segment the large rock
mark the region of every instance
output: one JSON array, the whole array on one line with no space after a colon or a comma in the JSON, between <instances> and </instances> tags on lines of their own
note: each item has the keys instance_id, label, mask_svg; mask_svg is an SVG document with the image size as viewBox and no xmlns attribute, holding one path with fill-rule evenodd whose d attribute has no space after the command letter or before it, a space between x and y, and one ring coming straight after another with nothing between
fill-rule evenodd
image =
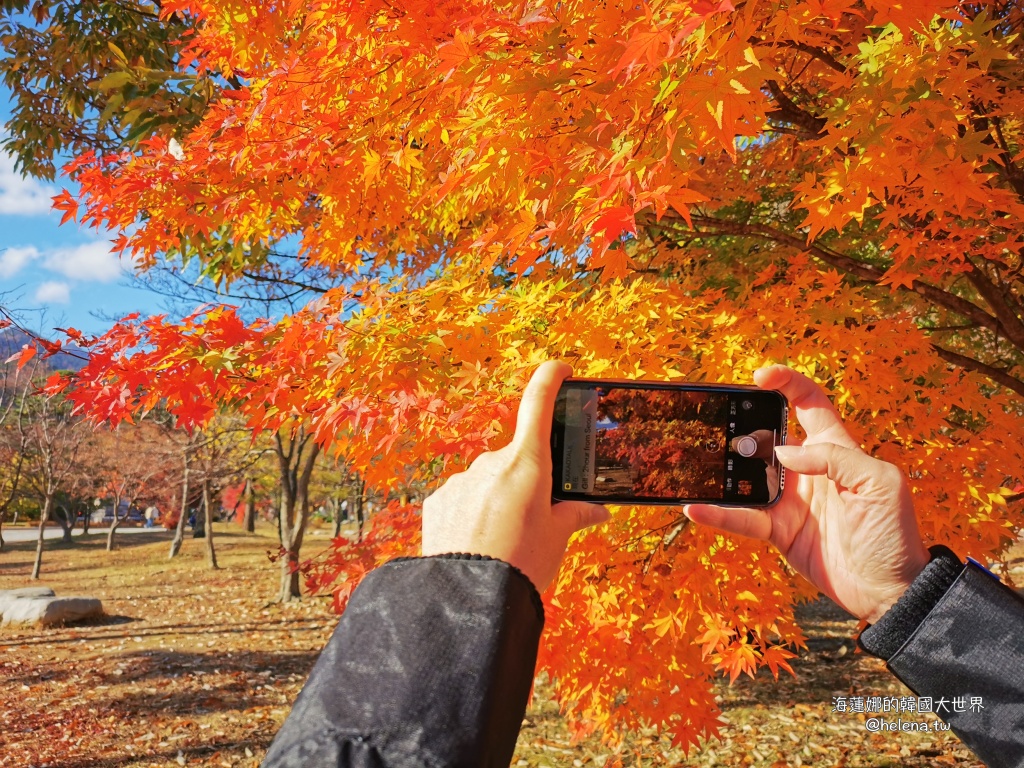
<instances>
[{"instance_id":1,"label":"large rock","mask_svg":"<svg viewBox=\"0 0 1024 768\"><path fill-rule=\"evenodd\" d=\"M37 624L45 626L68 623L104 615L100 599L84 597L22 597L12 601L3 614L2 626L13 624Z\"/></svg>"},{"instance_id":2,"label":"large rock","mask_svg":"<svg viewBox=\"0 0 1024 768\"><path fill-rule=\"evenodd\" d=\"M55 594L51 588L45 587L27 587L18 589L4 590L0 590L0 619L4 614L8 606L16 600L23 598L53 597Z\"/></svg>"}]
</instances>

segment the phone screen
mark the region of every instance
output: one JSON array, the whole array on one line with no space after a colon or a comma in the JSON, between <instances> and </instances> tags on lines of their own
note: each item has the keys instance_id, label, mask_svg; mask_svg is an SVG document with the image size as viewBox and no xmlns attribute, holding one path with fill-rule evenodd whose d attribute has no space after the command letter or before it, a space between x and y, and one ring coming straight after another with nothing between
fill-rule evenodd
<instances>
[{"instance_id":1,"label":"phone screen","mask_svg":"<svg viewBox=\"0 0 1024 768\"><path fill-rule=\"evenodd\" d=\"M559 499L582 499L615 503L669 503L700 502L762 506L776 502L782 490L783 472L774 455L774 446L784 443L786 427L786 400L779 392L742 388L636 382L623 383L570 380L564 383L556 402L552 438L553 460L553 495Z\"/></svg>"}]
</instances>

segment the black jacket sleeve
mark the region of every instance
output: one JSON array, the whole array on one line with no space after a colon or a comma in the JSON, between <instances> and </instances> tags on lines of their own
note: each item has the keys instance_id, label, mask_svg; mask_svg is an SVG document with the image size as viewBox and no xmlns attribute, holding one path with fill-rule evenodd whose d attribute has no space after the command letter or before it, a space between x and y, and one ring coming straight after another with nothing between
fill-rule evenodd
<instances>
[{"instance_id":1,"label":"black jacket sleeve","mask_svg":"<svg viewBox=\"0 0 1024 768\"><path fill-rule=\"evenodd\" d=\"M538 593L528 578L506 563L469 554L396 560L371 572L355 590L340 621L264 760L263 768L422 768L509 766L532 683L544 614Z\"/></svg>"},{"instance_id":2,"label":"black jacket sleeve","mask_svg":"<svg viewBox=\"0 0 1024 768\"><path fill-rule=\"evenodd\" d=\"M1024 766L1024 598L998 581L992 574L972 563L964 564L946 547L932 547L932 560L899 601L874 625L864 630L859 641L865 650L886 660L890 670L918 696L931 697L936 714L951 725L952 730L991 768Z\"/></svg>"}]
</instances>

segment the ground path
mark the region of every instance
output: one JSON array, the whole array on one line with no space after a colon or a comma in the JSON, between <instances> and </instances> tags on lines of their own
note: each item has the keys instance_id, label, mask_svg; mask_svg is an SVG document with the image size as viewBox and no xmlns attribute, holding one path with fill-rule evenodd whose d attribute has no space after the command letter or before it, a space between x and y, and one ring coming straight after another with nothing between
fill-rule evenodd
<instances>
[{"instance_id":1,"label":"ground path","mask_svg":"<svg viewBox=\"0 0 1024 768\"><path fill-rule=\"evenodd\" d=\"M5 542L19 542L36 541L38 536L38 527L14 527L4 526L0 532ZM162 528L126 527L118 527L115 537L119 537L123 534L132 535L142 534L155 535L162 535L169 540L173 535L173 531L166 531ZM44 540L59 539L63 536L63 530L56 526L49 526L44 529ZM105 538L109 531L109 527L91 526L88 535L101 535ZM79 525L72 530L72 535L77 537L83 535L83 530Z\"/></svg>"}]
</instances>

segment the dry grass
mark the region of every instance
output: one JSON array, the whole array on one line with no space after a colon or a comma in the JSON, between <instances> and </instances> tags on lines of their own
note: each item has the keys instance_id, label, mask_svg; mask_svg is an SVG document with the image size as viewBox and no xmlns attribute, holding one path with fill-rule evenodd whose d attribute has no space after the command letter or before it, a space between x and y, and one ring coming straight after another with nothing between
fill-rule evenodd
<instances>
[{"instance_id":1,"label":"dry grass","mask_svg":"<svg viewBox=\"0 0 1024 768\"><path fill-rule=\"evenodd\" d=\"M64 768L191 765L257 766L335 622L326 600L314 599L286 607L272 603L278 585L277 572L265 554L278 545L270 529L253 536L216 531L221 571L206 569L202 541L187 539L178 559L166 560L168 535L160 531L119 537L119 550L106 554L101 534L47 553L41 584L53 587L58 594L86 594L101 597L110 619L94 625L60 629L0 632L4 673L0 687L7 715L0 746L0 765ZM0 557L0 589L26 585L32 547L19 543Z\"/></svg>"},{"instance_id":2,"label":"dry grass","mask_svg":"<svg viewBox=\"0 0 1024 768\"><path fill-rule=\"evenodd\" d=\"M60 593L100 596L110 618L89 626L43 630L0 630L0 691L5 717L0 734L0 766L68 768L127 768L137 766L257 766L336 621L325 598L284 606L272 603L279 581L265 554L277 545L269 527L254 536L225 532L227 525L216 526L220 571L207 570L201 541L188 539L180 557L166 561L167 533L155 532L120 537L118 551L105 553L101 534L78 540L71 546L50 545L41 582ZM746 680L717 686L727 725L723 741L710 743L687 759L649 734L640 734L613 750L596 739L573 745L543 680L527 717L513 764L524 766L611 766L621 760L625 765L882 766L979 765L951 734L869 734L856 715L831 713L832 695L908 695L880 663L852 651L852 622L830 604L814 604L803 613L811 648L796 661L797 678ZM27 585L34 544L14 544L0 556L0 589ZM307 545L310 554L328 539L314 536Z\"/></svg>"}]
</instances>

